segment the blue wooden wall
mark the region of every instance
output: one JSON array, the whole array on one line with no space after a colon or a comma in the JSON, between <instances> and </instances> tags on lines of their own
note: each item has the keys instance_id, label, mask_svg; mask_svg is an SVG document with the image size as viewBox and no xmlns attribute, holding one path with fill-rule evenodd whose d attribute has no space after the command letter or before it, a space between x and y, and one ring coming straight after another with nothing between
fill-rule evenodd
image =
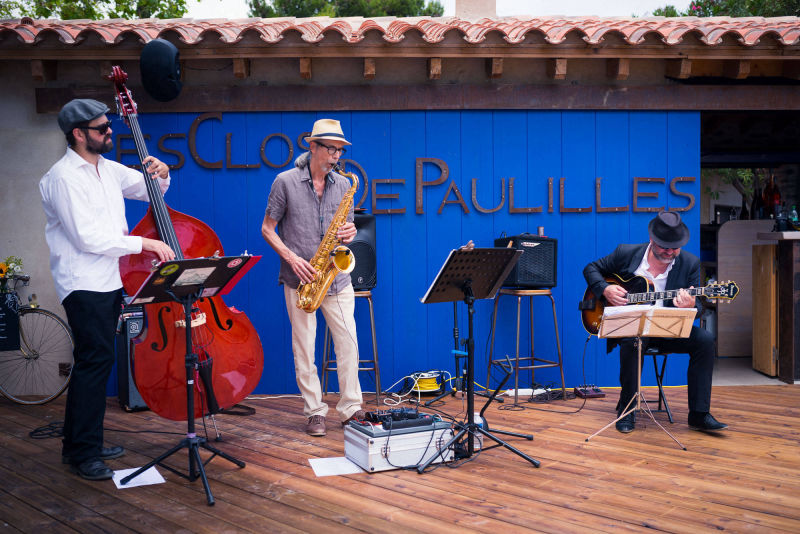
<instances>
[{"instance_id":1,"label":"blue wooden wall","mask_svg":"<svg viewBox=\"0 0 800 534\"><path fill-rule=\"evenodd\" d=\"M369 179L403 179L404 183L379 185L378 194L397 194L398 199L379 199L377 209L406 209L404 214L377 214L378 285L374 293L381 374L384 387L412 372L441 368L453 372L453 305L419 303L449 251L471 240L481 247L493 246L495 237L531 232L543 225L547 236L558 239L558 285L554 289L567 386L589 383L618 386L618 354L605 354L604 344L593 337L583 358L586 336L576 307L586 287L581 273L587 262L612 251L617 243L647 241L646 227L653 213L633 213L633 177L664 178L663 182L640 184L640 192L657 193L657 197L639 197L638 207L686 207L689 199L669 191L674 177L695 177L677 185L680 192L693 195L697 203L683 216L693 235L685 250L699 253L700 141L698 112L486 111L399 111L395 112L229 113L200 123L196 137L197 154L207 162L222 161L222 169L203 169L190 155L188 132L198 114L147 114L139 117L143 132L149 136L149 153L173 165L178 157L159 150L157 140L167 133L186 135L165 140L165 147L185 154L185 166L172 172L172 184L165 198L171 207L204 220L217 232L228 254L251 253L265 256L224 301L246 312L259 332L264 349L264 371L256 393L296 393L288 323L282 291L277 283L278 257L261 238L260 227L273 178L294 163L275 169L264 164L258 151L268 134L283 133L295 144L293 159L302 152L296 141L319 118L337 118L353 144L346 156L364 168ZM470 213L465 213L452 190L441 213L437 213L450 181L423 189L424 214L415 213L415 164L418 157L443 160ZM549 300L537 297L534 310L536 354L555 360L555 344ZM476 302L476 381L485 383L492 301ZM501 299L495 355L514 353L515 300ZM358 301L356 310L360 351L371 351L367 303ZM284 162L289 154L286 143L276 136L266 144L265 154L270 162ZM685 384L686 358L671 358L667 375L669 384ZM477 200L487 209L501 202L501 179L505 181L505 205L492 214L476 211L471 199L471 180L477 177ZM628 206L627 212L596 213L595 179L602 177L602 206ZM542 206L542 213L509 213L509 181L513 177L516 208ZM559 179L565 178L564 207L592 207L589 213L560 212ZM128 218L131 228L144 215L144 203L128 202ZM536 383L558 383L557 370L543 369L536 372ZM441 175L438 165L424 164L423 179L431 182ZM463 337L468 332L464 304L459 304L459 326ZM548 211L548 181L553 178L553 211ZM125 125L115 119L115 135L130 133ZM375 388L370 376L361 375L365 392ZM645 367L644 384L654 384L651 368ZM122 154L121 162L134 165L136 156ZM230 158L226 158L226 137L230 133ZM132 148L132 140L123 138L121 148ZM521 346L528 346L528 333L524 331ZM369 209L372 200L368 193L363 206ZM523 325L528 323L528 312L523 306ZM521 384L530 383L530 375L523 375ZM258 168L230 168L247 164Z\"/></svg>"}]
</instances>

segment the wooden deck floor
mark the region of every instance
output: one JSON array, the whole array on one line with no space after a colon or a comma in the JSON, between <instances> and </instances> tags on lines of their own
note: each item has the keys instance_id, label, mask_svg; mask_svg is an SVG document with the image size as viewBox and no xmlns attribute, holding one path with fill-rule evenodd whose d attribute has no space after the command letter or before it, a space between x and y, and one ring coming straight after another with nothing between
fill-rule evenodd
<instances>
[{"instance_id":1,"label":"wooden deck floor","mask_svg":"<svg viewBox=\"0 0 800 534\"><path fill-rule=\"evenodd\" d=\"M47 406L21 407L0 398L0 532L351 532L451 532L558 532L665 531L800 532L800 385L714 387L712 405L715 416L732 426L729 431L714 436L687 430L685 388L668 389L677 423L669 426L664 413L656 415L689 450L683 452L653 422L639 423L635 432L624 436L611 428L587 443L585 437L610 422L617 393L613 389L605 399L591 399L578 414L582 400L559 401L518 412L491 408L486 415L492 428L534 433L534 441L510 440L515 446L543 462L539 470L504 449L487 450L458 468L441 467L430 473L399 471L316 478L308 458L343 456L343 433L333 411L326 438L311 438L303 433L300 399L252 400L245 403L256 408L255 416L222 416L217 419L225 440L216 446L248 463L243 470L218 457L206 466L216 506L207 506L201 481L189 482L161 468L167 483L117 491L112 481L88 482L70 474L60 460L60 439L30 439L30 430L62 418L64 397ZM116 469L140 466L180 441L181 435L160 434L153 431L184 433L186 424L162 419L151 412L126 413L110 398L106 421L107 431L107 443L124 445L129 453L109 464ZM462 410L461 399L448 397L443 409L454 416ZM184 471L188 463L185 451L173 456L170 464Z\"/></svg>"}]
</instances>

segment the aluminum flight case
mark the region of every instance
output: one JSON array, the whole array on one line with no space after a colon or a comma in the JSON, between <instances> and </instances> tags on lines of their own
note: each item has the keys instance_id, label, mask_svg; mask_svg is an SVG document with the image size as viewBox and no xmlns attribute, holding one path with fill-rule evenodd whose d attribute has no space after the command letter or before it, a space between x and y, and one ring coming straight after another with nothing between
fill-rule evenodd
<instances>
[{"instance_id":1,"label":"aluminum flight case","mask_svg":"<svg viewBox=\"0 0 800 534\"><path fill-rule=\"evenodd\" d=\"M421 427L394 429L393 431L385 430L380 426L367 425L351 422L344 428L345 457L369 473L381 471L416 466L439 454L440 449L454 436L450 423L436 420L433 424ZM452 447L436 458L433 463L453 460L454 454Z\"/></svg>"}]
</instances>

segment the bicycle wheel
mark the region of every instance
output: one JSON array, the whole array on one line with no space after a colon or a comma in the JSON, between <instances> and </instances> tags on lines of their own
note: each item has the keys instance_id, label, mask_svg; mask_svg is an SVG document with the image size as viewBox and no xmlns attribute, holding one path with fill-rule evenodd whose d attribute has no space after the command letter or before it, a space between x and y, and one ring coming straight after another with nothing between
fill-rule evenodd
<instances>
[{"instance_id":1,"label":"bicycle wheel","mask_svg":"<svg viewBox=\"0 0 800 534\"><path fill-rule=\"evenodd\" d=\"M0 351L0 393L19 404L43 404L55 398L63 392L67 386L72 373L74 344L72 334L66 323L56 315L49 311L37 308L19 308L20 330L20 349L12 351Z\"/></svg>"}]
</instances>

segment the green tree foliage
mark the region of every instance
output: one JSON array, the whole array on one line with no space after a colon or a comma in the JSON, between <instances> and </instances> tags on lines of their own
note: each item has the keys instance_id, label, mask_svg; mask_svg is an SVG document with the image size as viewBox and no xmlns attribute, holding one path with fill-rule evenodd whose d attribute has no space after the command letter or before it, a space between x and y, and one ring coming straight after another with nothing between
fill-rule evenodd
<instances>
[{"instance_id":1,"label":"green tree foliage","mask_svg":"<svg viewBox=\"0 0 800 534\"><path fill-rule=\"evenodd\" d=\"M670 17L681 16L713 17L717 16L746 17L758 16L767 17L800 16L800 0L693 0L684 12L678 11L672 4L653 10L653 15Z\"/></svg>"},{"instance_id":2,"label":"green tree foliage","mask_svg":"<svg viewBox=\"0 0 800 534\"><path fill-rule=\"evenodd\" d=\"M248 0L249 16L266 18L277 17L296 17L300 18L319 16L343 17L356 16L371 17L390 16L402 17L421 16L442 16L444 9L442 5L438 0L427 1L423 0Z\"/></svg>"},{"instance_id":3,"label":"green tree foliage","mask_svg":"<svg viewBox=\"0 0 800 534\"><path fill-rule=\"evenodd\" d=\"M27 16L38 19L58 18L63 20L84 19L98 20L109 18L139 19L144 18L181 18L187 11L186 0L16 0L8 1L0 0L0 18L12 18Z\"/></svg>"}]
</instances>

